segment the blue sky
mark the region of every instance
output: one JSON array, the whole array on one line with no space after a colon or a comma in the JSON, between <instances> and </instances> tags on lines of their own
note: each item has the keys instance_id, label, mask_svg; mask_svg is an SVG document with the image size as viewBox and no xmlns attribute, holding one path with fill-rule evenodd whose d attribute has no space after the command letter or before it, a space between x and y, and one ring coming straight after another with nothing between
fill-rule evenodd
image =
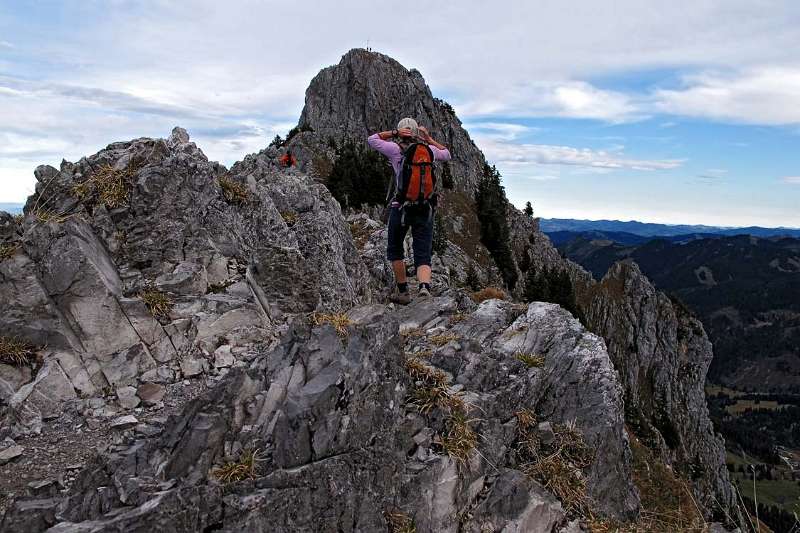
<instances>
[{"instance_id":1,"label":"blue sky","mask_svg":"<svg viewBox=\"0 0 800 533\"><path fill-rule=\"evenodd\" d=\"M184 126L209 157L228 165L263 147L277 133L283 134L297 122L308 82L321 67L336 63L349 48L369 46L421 71L435 95L450 101L479 146L502 173L510 199L519 206L530 199L538 215L548 217L635 219L657 222L800 227L800 3L793 1L692 0L661 3L620 0L613 2L576 1L496 2L442 0L438 3L304 2L113 0L3 1L0 5L0 202L21 202L33 188L33 168L92 154L110 142L142 136L166 136L174 125Z\"/></svg>"}]
</instances>

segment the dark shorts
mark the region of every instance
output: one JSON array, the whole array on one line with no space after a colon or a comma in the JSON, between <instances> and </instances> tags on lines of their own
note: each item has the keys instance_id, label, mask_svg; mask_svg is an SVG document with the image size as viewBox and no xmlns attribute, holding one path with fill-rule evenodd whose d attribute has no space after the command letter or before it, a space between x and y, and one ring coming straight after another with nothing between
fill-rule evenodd
<instances>
[{"instance_id":1,"label":"dark shorts","mask_svg":"<svg viewBox=\"0 0 800 533\"><path fill-rule=\"evenodd\" d=\"M416 267L431 265L433 230L433 214L406 212L405 225L401 224L402 211L399 206L394 206L390 208L388 226L387 260L392 261L404 259L404 248L403 243L409 227L411 228L414 263Z\"/></svg>"}]
</instances>

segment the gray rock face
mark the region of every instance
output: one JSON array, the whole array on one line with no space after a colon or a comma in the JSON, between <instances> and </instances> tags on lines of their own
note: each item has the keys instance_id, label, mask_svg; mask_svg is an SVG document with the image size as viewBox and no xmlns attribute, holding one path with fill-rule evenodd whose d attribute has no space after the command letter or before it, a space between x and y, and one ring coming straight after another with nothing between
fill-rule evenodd
<instances>
[{"instance_id":1,"label":"gray rock face","mask_svg":"<svg viewBox=\"0 0 800 533\"><path fill-rule=\"evenodd\" d=\"M611 357L625 390L625 412L628 425L645 444L692 483L699 503L707 515L722 520L729 516L739 521L738 506L725 464L725 451L723 439L714 432L708 413L704 390L706 374L713 354L711 345L700 322L672 303L666 295L656 290L634 263L622 262L612 267L601 282L597 282L580 266L561 258L546 236L539 231L537 222L514 209L508 216L516 222L512 226L512 241L518 264L523 263L522 254L527 255L527 261L532 269L567 270L574 284L578 307L583 314L588 328L605 339Z\"/></svg>"},{"instance_id":2,"label":"gray rock face","mask_svg":"<svg viewBox=\"0 0 800 533\"><path fill-rule=\"evenodd\" d=\"M446 165L436 164L441 182L446 171L452 176L453 190L443 190L439 210L445 215L444 222L453 244L484 265L490 262L488 251L480 242L480 223L475 215L474 194L484 169L485 159L449 105L433 97L421 74L414 69L409 70L390 57L361 49L354 49L344 55L338 64L324 69L312 80L306 92L305 105L297 127L302 130L289 141L288 148L297 156L299 168L323 180L327 178L335 156L327 141L332 139L339 143L351 139L366 146L367 135L394 128L401 118L412 117L430 130L432 136L448 147L454 159Z\"/></svg>"},{"instance_id":3,"label":"gray rock face","mask_svg":"<svg viewBox=\"0 0 800 533\"><path fill-rule=\"evenodd\" d=\"M205 359L220 345L243 346L268 339L276 318L285 312L345 309L370 300L368 272L359 257L338 205L324 188L303 175L280 173L276 162L265 153L249 156L230 171L208 160L181 129L176 129L168 140L146 138L113 145L77 163L63 163L60 170L44 166L37 168L37 193L29 199L22 227L4 223L4 238L17 243L18 253L0 263L0 294L5 306L0 321L0 335L16 335L38 346L47 346L46 362L35 383L26 386L24 376L5 372L11 393L16 393L5 414L14 434L39 431L35 419L58 414L62 400L111 388L134 387L142 376L163 381L169 375L197 376L209 367ZM166 296L168 308L156 319L150 314L141 295L151 288ZM116 181L124 193L114 202L103 197L101 185ZM241 204L230 202L221 186L229 183L246 197ZM286 223L291 212L295 221Z\"/></svg>"},{"instance_id":4,"label":"gray rock face","mask_svg":"<svg viewBox=\"0 0 800 533\"><path fill-rule=\"evenodd\" d=\"M305 105L298 125L312 128L315 135L324 141L330 136L338 140L344 136L363 142L369 134L391 129L404 117L412 117L430 130L432 136L450 148L451 152L458 155L450 165L459 190L471 194L476 189L478 177L482 175L484 158L447 104L433 97L421 74L414 69L410 71L388 56L355 48L343 56L339 64L323 69L311 82L306 92Z\"/></svg>"},{"instance_id":5,"label":"gray rock face","mask_svg":"<svg viewBox=\"0 0 800 533\"><path fill-rule=\"evenodd\" d=\"M486 301L464 319L457 319L458 306L452 298L434 298L394 312L380 305L357 308L350 312L354 324L343 338L329 325L312 328L297 320L273 351L260 355L246 370L235 369L166 425L164 433L115 446L83 471L76 485L59 504L54 522L47 507L36 520L60 531L156 530L194 531L206 528L235 531L374 531L386 528L385 514L400 510L414 520L418 531L481 531L489 527L510 531L553 531L567 523L565 509L545 489L521 472L515 449L519 435L515 413L526 407L553 424L573 424L597 454L584 474L589 494L600 511L621 518L635 515L639 502L630 477L630 452L623 428L622 391L601 339L589 333L557 305L533 304L526 308L497 300ZM448 424L439 412L421 413L410 401L414 383L406 369L404 351L413 351L429 341L434 349L427 362L450 375L450 384L470 405L471 426L480 437L464 464L445 453L439 444ZM223 462L240 459L245 450L254 451L254 466L247 479L220 486L216 473ZM443 345L425 337L399 335L400 323L419 324L422 331L435 322L440 333L464 340ZM3 531L17 531L23 515L32 514L31 505L20 500L7 515ZM527 369L515 356L520 350L534 350L544 355L544 367ZM122 427L135 423L132 416L113 422Z\"/></svg>"},{"instance_id":6,"label":"gray rock face","mask_svg":"<svg viewBox=\"0 0 800 533\"><path fill-rule=\"evenodd\" d=\"M619 262L612 267L602 281L590 289L583 306L589 328L606 338L609 353L625 387L625 408L627 421L648 447L658 451L666 461L692 482L699 497L698 501L709 513L719 517L736 514L736 501L725 464L725 451L723 439L714 432L708 413L704 392L706 373L712 357L712 347L700 322L653 287L634 262Z\"/></svg>"}]
</instances>

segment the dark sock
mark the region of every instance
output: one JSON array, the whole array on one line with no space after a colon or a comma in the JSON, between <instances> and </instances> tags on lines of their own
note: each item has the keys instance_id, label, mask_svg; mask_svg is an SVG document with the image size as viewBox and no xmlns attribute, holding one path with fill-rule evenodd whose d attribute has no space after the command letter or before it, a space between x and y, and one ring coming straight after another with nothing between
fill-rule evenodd
<instances>
[{"instance_id":1,"label":"dark sock","mask_svg":"<svg viewBox=\"0 0 800 533\"><path fill-rule=\"evenodd\" d=\"M420 283L419 286L420 289L426 289L430 291L430 284L428 283Z\"/></svg>"},{"instance_id":2,"label":"dark sock","mask_svg":"<svg viewBox=\"0 0 800 533\"><path fill-rule=\"evenodd\" d=\"M397 285L399 292L403 293L408 292L408 282L404 282L402 283L397 283Z\"/></svg>"}]
</instances>

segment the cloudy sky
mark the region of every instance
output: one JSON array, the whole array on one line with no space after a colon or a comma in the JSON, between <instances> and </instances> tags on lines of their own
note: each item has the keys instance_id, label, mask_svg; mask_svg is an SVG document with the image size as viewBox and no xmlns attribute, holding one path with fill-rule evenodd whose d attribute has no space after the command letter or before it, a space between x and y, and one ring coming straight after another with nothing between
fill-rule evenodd
<instances>
[{"instance_id":1,"label":"cloudy sky","mask_svg":"<svg viewBox=\"0 0 800 533\"><path fill-rule=\"evenodd\" d=\"M265 146L276 133L285 134L298 120L306 86L319 68L336 63L349 48L369 46L421 71L435 95L450 101L480 147L502 173L511 200L520 206L530 199L538 216L551 217L633 219L657 222L800 227L800 1L700 0L665 2L572 0L499 2L440 0L434 3L402 2L299 1L295 2L124 0L1 0L0 5L0 202L22 202L33 188L32 168L92 154L112 141L144 136L166 136L174 125L183 125L208 156L228 165Z\"/></svg>"}]
</instances>

